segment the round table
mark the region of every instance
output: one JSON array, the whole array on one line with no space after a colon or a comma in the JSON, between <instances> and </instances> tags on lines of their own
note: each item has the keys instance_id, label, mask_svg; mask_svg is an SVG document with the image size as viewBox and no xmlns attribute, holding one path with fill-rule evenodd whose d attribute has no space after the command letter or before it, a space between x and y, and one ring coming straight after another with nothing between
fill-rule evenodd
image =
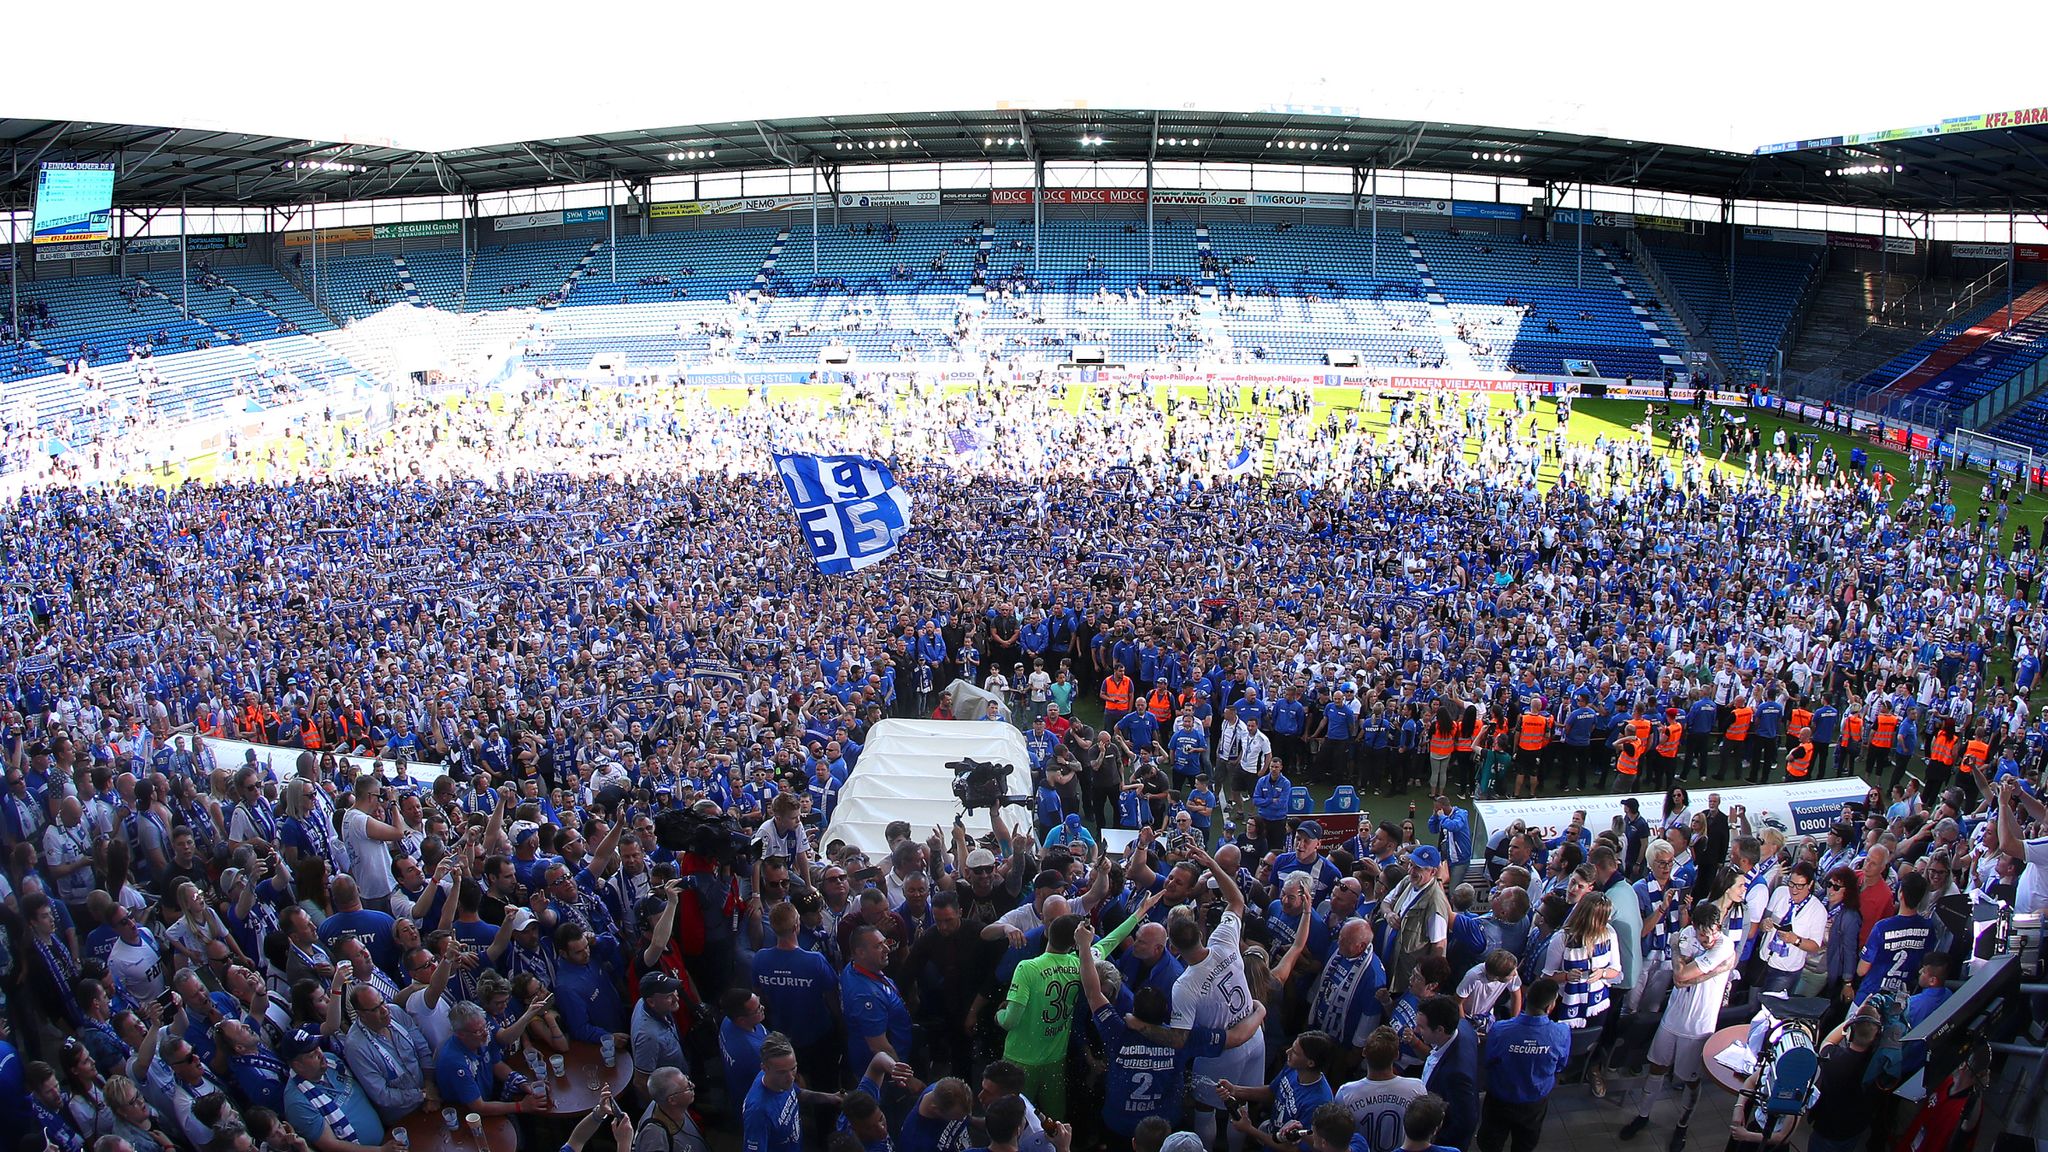
<instances>
[{"instance_id":1,"label":"round table","mask_svg":"<svg viewBox=\"0 0 2048 1152\"><path fill-rule=\"evenodd\" d=\"M546 1077L549 1093L546 1108L529 1106L529 1114L534 1116L576 1119L595 1108L600 1100L600 1091L588 1087L593 1082L609 1087L615 1100L622 1100L632 1081L634 1070L629 1044L620 1043L617 1050L615 1067L604 1067L598 1044L573 1041L566 1056L565 1075L557 1077L550 1071Z\"/></svg>"},{"instance_id":2,"label":"round table","mask_svg":"<svg viewBox=\"0 0 2048 1152\"><path fill-rule=\"evenodd\" d=\"M410 1152L518 1152L518 1127L508 1115L483 1116L484 1140L481 1145L464 1124L452 1132L447 1129L440 1109L423 1109L403 1118L394 1127L406 1128L410 1143Z\"/></svg>"},{"instance_id":3,"label":"round table","mask_svg":"<svg viewBox=\"0 0 2048 1152\"><path fill-rule=\"evenodd\" d=\"M1731 1093L1740 1093L1746 1077L1738 1076L1734 1070L1719 1062L1716 1056L1730 1047L1745 1046L1750 1025L1745 1023L1723 1028L1711 1035L1706 1041L1702 1057L1704 1074L1715 1083Z\"/></svg>"}]
</instances>

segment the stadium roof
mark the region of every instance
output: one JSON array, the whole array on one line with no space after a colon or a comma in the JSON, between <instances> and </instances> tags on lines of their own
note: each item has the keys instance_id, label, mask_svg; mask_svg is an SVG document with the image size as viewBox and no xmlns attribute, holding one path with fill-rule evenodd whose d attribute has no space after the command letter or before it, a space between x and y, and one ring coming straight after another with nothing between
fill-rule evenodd
<instances>
[{"instance_id":1,"label":"stadium roof","mask_svg":"<svg viewBox=\"0 0 2048 1152\"><path fill-rule=\"evenodd\" d=\"M276 205L513 190L552 185L794 167L921 163L1144 161L1277 164L1410 170L1737 199L1865 207L1929 213L2048 212L2048 123L1883 140L1837 137L1746 153L1570 133L1320 114L1069 109L913 113L737 121L550 138L441 152L199 129L26 119L0 119L0 142L12 156L4 180L10 202L25 203L38 161L114 161L119 167L116 203L136 207L194 204Z\"/></svg>"}]
</instances>

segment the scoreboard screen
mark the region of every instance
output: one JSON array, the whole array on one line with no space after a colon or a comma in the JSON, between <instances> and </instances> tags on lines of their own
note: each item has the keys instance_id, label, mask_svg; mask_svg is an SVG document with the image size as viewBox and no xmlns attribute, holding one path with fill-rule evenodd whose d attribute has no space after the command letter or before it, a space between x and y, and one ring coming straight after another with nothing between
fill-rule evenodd
<instances>
[{"instance_id":1,"label":"scoreboard screen","mask_svg":"<svg viewBox=\"0 0 2048 1152\"><path fill-rule=\"evenodd\" d=\"M33 226L33 241L37 244L108 240L111 234L111 215L115 167L106 163L43 163L38 171Z\"/></svg>"}]
</instances>

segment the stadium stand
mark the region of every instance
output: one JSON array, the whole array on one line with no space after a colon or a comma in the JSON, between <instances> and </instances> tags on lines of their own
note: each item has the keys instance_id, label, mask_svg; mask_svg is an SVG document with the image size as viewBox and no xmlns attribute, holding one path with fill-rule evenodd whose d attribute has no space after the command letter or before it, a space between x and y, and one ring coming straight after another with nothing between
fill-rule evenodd
<instances>
[{"instance_id":1,"label":"stadium stand","mask_svg":"<svg viewBox=\"0 0 2048 1152\"><path fill-rule=\"evenodd\" d=\"M1819 264L1816 257L1789 257L1743 253L1734 262L1732 276L1727 253L1663 244L1646 246L1677 291L1683 296L1727 370L1745 379L1759 378L1775 367L1775 355Z\"/></svg>"}]
</instances>

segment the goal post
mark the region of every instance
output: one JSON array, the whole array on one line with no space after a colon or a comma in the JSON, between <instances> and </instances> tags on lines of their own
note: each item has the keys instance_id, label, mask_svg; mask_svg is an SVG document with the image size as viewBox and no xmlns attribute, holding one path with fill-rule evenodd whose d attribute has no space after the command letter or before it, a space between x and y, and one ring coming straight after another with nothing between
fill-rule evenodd
<instances>
[{"instance_id":1,"label":"goal post","mask_svg":"<svg viewBox=\"0 0 2048 1152\"><path fill-rule=\"evenodd\" d=\"M2025 445L1977 431L1956 429L1941 442L1941 454L1944 464L1951 468L1965 468L1988 472L1998 472L2011 477L2020 492L2031 495L2034 485L2035 470L2044 463L2039 452Z\"/></svg>"}]
</instances>

